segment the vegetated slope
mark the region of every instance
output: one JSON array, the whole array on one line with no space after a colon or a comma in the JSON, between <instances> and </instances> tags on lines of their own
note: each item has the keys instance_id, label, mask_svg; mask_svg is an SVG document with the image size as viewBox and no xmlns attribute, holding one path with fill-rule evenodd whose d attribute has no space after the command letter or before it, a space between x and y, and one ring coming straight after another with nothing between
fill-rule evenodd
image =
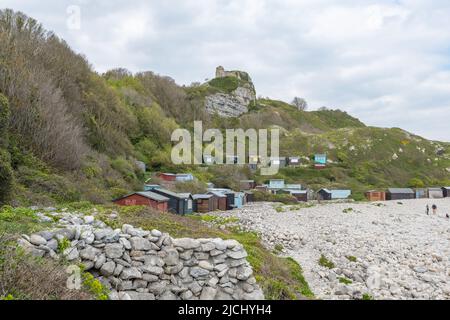
<instances>
[{"instance_id":1,"label":"vegetated slope","mask_svg":"<svg viewBox=\"0 0 450 320\"><path fill-rule=\"evenodd\" d=\"M173 79L148 72L133 74L123 69L112 70L102 75L97 74L82 55L74 53L65 42L43 28L37 21L10 10L2 10L0 14L0 108L0 125L2 136L0 143L0 202L16 204L45 204L85 200L102 203L141 187L146 175L138 170L135 160L146 162L149 171L193 171L202 182L211 181L222 187L237 187L239 179L254 178L248 169L225 166L201 167L172 165L170 158L172 130L179 127L192 129L194 120L203 120L203 128L253 128L258 129L276 127L281 129L281 155L286 156L304 156L303 167L292 169L282 169L279 176L316 187L338 185L362 190L373 186L404 185L414 178L419 179L425 184L449 184L449 144L428 141L397 129L384 129L367 127L357 119L340 110L301 111L284 102L261 98L250 105L249 112L237 118L224 118L206 113L204 106L205 96L217 92L225 93L235 88L242 79L227 77L185 87L178 86ZM325 152L333 162L324 171L312 170L312 162L307 161L315 152ZM187 185L178 186L177 190L198 190L202 187ZM269 177L255 177L262 182Z\"/></svg>"}]
</instances>

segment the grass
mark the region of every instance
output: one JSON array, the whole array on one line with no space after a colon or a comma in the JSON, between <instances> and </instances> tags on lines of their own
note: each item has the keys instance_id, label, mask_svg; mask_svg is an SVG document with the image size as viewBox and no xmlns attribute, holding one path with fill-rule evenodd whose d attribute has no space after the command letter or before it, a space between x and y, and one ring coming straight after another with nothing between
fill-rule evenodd
<instances>
[{"instance_id":1,"label":"grass","mask_svg":"<svg viewBox=\"0 0 450 320\"><path fill-rule=\"evenodd\" d=\"M327 267L325 268L331 269L335 268L335 264L330 260L328 259L322 254L318 262L320 266Z\"/></svg>"},{"instance_id":2,"label":"grass","mask_svg":"<svg viewBox=\"0 0 450 320\"><path fill-rule=\"evenodd\" d=\"M348 256L346 257L349 261L354 262L358 261L356 260L358 259L354 256Z\"/></svg>"},{"instance_id":3,"label":"grass","mask_svg":"<svg viewBox=\"0 0 450 320\"><path fill-rule=\"evenodd\" d=\"M28 208L4 206L0 210L0 300L78 300L107 299L102 283L86 280L83 287L79 290L70 290L65 286L69 275L66 273L67 263L64 259L57 261L51 259L35 257L28 254L16 244L16 239L22 234L29 234L50 228L53 223L44 223L39 221L34 211ZM70 240L64 239L58 243L58 253L70 246ZM84 276L89 279L88 275Z\"/></svg>"},{"instance_id":4,"label":"grass","mask_svg":"<svg viewBox=\"0 0 450 320\"><path fill-rule=\"evenodd\" d=\"M349 279L345 277L340 277L339 280L339 282L347 285L352 284L352 281Z\"/></svg>"},{"instance_id":5,"label":"grass","mask_svg":"<svg viewBox=\"0 0 450 320\"><path fill-rule=\"evenodd\" d=\"M364 293L366 294L363 294L362 300L374 300L373 296L369 295L371 294Z\"/></svg>"},{"instance_id":6,"label":"grass","mask_svg":"<svg viewBox=\"0 0 450 320\"><path fill-rule=\"evenodd\" d=\"M349 213L354 211L354 209L352 208L347 208L342 211L344 213Z\"/></svg>"}]
</instances>

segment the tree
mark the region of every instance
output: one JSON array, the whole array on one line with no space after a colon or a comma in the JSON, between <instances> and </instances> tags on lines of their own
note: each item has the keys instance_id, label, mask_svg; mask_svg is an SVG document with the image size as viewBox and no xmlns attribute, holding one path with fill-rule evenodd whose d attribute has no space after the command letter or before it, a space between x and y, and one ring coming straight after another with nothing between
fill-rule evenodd
<instances>
[{"instance_id":1,"label":"tree","mask_svg":"<svg viewBox=\"0 0 450 320\"><path fill-rule=\"evenodd\" d=\"M425 186L425 184L421 179L417 178L413 178L408 182L408 186L410 187L417 188L424 188Z\"/></svg>"},{"instance_id":2,"label":"tree","mask_svg":"<svg viewBox=\"0 0 450 320\"><path fill-rule=\"evenodd\" d=\"M8 134L9 120L10 114L8 101L5 96L0 93L0 204L5 203L8 199L11 192L13 181L13 174L11 166L11 161L10 156L6 149L8 145Z\"/></svg>"},{"instance_id":3,"label":"tree","mask_svg":"<svg viewBox=\"0 0 450 320\"><path fill-rule=\"evenodd\" d=\"M304 99L299 97L295 97L292 102L291 104L297 108L298 110L303 111L307 110L308 106L307 101Z\"/></svg>"}]
</instances>

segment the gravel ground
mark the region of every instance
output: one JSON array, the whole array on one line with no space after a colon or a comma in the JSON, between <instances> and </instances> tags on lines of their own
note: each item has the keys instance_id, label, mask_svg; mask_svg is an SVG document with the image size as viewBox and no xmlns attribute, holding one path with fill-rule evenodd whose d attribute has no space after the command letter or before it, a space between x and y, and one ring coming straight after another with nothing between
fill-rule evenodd
<instances>
[{"instance_id":1,"label":"gravel ground","mask_svg":"<svg viewBox=\"0 0 450 320\"><path fill-rule=\"evenodd\" d=\"M450 299L450 220L445 217L446 213L450 214L450 199L419 199L370 203L337 203L321 204L306 208L283 206L271 203L255 203L232 211L211 213L218 216L239 217L239 223L244 229L258 232L268 246L279 249L284 247L282 255L291 256L301 264L306 278L313 292L321 299L360 299L364 298L385 299ZM438 207L438 214L426 216L424 207L435 203ZM319 265L319 260L322 255L333 264L330 268Z\"/></svg>"}]
</instances>

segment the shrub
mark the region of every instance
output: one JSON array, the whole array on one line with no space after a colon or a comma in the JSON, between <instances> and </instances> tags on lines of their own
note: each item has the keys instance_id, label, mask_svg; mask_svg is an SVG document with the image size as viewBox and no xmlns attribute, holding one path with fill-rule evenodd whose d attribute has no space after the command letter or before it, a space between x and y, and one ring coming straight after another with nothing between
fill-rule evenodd
<instances>
[{"instance_id":1,"label":"shrub","mask_svg":"<svg viewBox=\"0 0 450 320\"><path fill-rule=\"evenodd\" d=\"M335 267L334 263L330 260L329 260L322 254L320 258L318 264L329 269L333 269Z\"/></svg>"},{"instance_id":2,"label":"shrub","mask_svg":"<svg viewBox=\"0 0 450 320\"><path fill-rule=\"evenodd\" d=\"M235 77L229 76L225 77L212 79L213 80L209 81L209 85L220 90L225 92L230 93L238 88L239 84L239 79Z\"/></svg>"},{"instance_id":3,"label":"shrub","mask_svg":"<svg viewBox=\"0 0 450 320\"><path fill-rule=\"evenodd\" d=\"M71 247L71 241L64 237L59 241L58 242L58 246L57 251L60 253L62 253L67 249Z\"/></svg>"},{"instance_id":4,"label":"shrub","mask_svg":"<svg viewBox=\"0 0 450 320\"><path fill-rule=\"evenodd\" d=\"M109 298L109 290L97 279L95 279L93 275L88 272L83 272L82 274L83 286L98 300L108 300Z\"/></svg>"},{"instance_id":5,"label":"shrub","mask_svg":"<svg viewBox=\"0 0 450 320\"><path fill-rule=\"evenodd\" d=\"M364 293L366 294L363 294L362 300L374 300L374 299L370 294Z\"/></svg>"},{"instance_id":6,"label":"shrub","mask_svg":"<svg viewBox=\"0 0 450 320\"><path fill-rule=\"evenodd\" d=\"M85 300L92 299L92 295L85 290L69 290L66 285L68 277L65 267L62 263L50 259L38 258L26 254L21 248L17 248L15 244L5 237L0 237L0 299L11 300Z\"/></svg>"},{"instance_id":7,"label":"shrub","mask_svg":"<svg viewBox=\"0 0 450 320\"><path fill-rule=\"evenodd\" d=\"M132 180L136 179L136 177L133 165L127 160L124 158L120 157L111 161L111 165L113 169L117 170L124 178L128 180Z\"/></svg>"},{"instance_id":8,"label":"shrub","mask_svg":"<svg viewBox=\"0 0 450 320\"><path fill-rule=\"evenodd\" d=\"M297 199L289 194L273 194L268 192L260 191L254 191L254 201L259 201L276 202L280 202L284 204L294 204L298 203Z\"/></svg>"}]
</instances>

